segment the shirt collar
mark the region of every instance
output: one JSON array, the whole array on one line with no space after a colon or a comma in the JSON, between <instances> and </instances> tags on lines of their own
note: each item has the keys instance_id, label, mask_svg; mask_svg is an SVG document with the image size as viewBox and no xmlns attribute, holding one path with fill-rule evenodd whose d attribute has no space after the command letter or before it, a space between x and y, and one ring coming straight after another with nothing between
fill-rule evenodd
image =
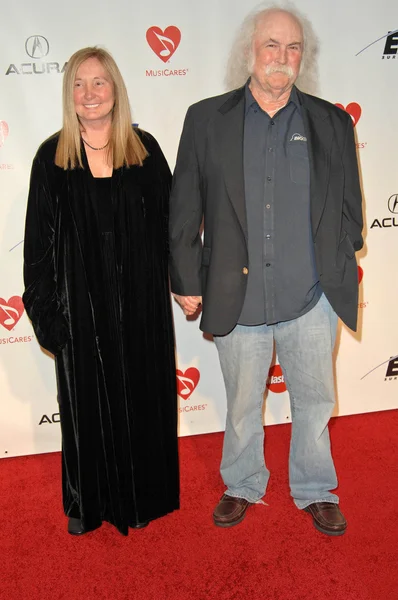
<instances>
[{"instance_id":1,"label":"shirt collar","mask_svg":"<svg viewBox=\"0 0 398 600\"><path fill-rule=\"evenodd\" d=\"M249 87L250 81L250 77L245 84L245 116L247 115L250 109L254 106L259 106L253 95ZM300 111L300 103L298 98L296 86L293 86L290 96L289 101L286 106L291 102L295 104L296 108Z\"/></svg>"}]
</instances>

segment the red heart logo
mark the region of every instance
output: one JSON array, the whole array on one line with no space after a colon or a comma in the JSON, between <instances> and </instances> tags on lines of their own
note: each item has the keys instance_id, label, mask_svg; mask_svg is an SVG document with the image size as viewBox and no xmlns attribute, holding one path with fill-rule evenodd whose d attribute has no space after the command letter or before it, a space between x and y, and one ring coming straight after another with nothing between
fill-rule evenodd
<instances>
[{"instance_id":1,"label":"red heart logo","mask_svg":"<svg viewBox=\"0 0 398 600\"><path fill-rule=\"evenodd\" d=\"M363 270L359 265L358 267L358 283L360 284L363 278Z\"/></svg>"},{"instance_id":2,"label":"red heart logo","mask_svg":"<svg viewBox=\"0 0 398 600\"><path fill-rule=\"evenodd\" d=\"M24 306L21 297L17 296L13 296L7 301L0 297L0 324L4 326L9 332L13 329L18 322L22 316L24 311Z\"/></svg>"},{"instance_id":3,"label":"red heart logo","mask_svg":"<svg viewBox=\"0 0 398 600\"><path fill-rule=\"evenodd\" d=\"M195 389L199 381L200 377L200 373L198 369L194 367L190 367L184 373L180 370L176 370L177 378L177 393L182 399L187 400Z\"/></svg>"},{"instance_id":4,"label":"red heart logo","mask_svg":"<svg viewBox=\"0 0 398 600\"><path fill-rule=\"evenodd\" d=\"M336 106L346 111L351 117L353 121L354 127L355 127L359 120L361 116L362 112L361 106L357 103L355 102L350 102L345 108L342 104L336 103Z\"/></svg>"},{"instance_id":5,"label":"red heart logo","mask_svg":"<svg viewBox=\"0 0 398 600\"><path fill-rule=\"evenodd\" d=\"M179 46L181 38L181 32L176 26L169 26L163 32L158 26L151 26L146 33L146 38L149 45L156 55L165 63L170 59Z\"/></svg>"},{"instance_id":6,"label":"red heart logo","mask_svg":"<svg viewBox=\"0 0 398 600\"><path fill-rule=\"evenodd\" d=\"M270 368L266 386L269 390L275 393L281 393L287 390L282 370L280 365L276 364Z\"/></svg>"},{"instance_id":7,"label":"red heart logo","mask_svg":"<svg viewBox=\"0 0 398 600\"><path fill-rule=\"evenodd\" d=\"M9 130L8 124L4 121L0 121L0 147L2 147L4 145L5 141L8 136Z\"/></svg>"}]
</instances>

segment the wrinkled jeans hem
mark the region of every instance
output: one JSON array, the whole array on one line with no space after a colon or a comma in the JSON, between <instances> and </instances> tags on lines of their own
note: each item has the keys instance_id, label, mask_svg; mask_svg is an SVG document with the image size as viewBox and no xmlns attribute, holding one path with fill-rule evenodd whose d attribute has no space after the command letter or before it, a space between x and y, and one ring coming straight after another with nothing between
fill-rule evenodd
<instances>
[{"instance_id":1,"label":"wrinkled jeans hem","mask_svg":"<svg viewBox=\"0 0 398 600\"><path fill-rule=\"evenodd\" d=\"M259 498L255 499L250 498L248 495L239 494L230 492L231 491L227 490L223 493L231 497L241 498L244 499L250 503L255 504L259 502L263 497L263 495L262 494Z\"/></svg>"},{"instance_id":2,"label":"wrinkled jeans hem","mask_svg":"<svg viewBox=\"0 0 398 600\"><path fill-rule=\"evenodd\" d=\"M329 497L320 498L312 500L303 500L301 501L294 499L295 504L298 509L302 510L306 508L310 505L314 503L326 502L328 503L339 504L339 500L340 499L335 496L327 496Z\"/></svg>"}]
</instances>

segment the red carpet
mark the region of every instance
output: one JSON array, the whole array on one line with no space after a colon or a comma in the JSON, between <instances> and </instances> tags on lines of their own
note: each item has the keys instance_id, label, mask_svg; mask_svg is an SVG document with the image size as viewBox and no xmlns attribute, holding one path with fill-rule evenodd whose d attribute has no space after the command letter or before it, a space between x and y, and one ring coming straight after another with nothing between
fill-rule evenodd
<instances>
[{"instance_id":1,"label":"red carpet","mask_svg":"<svg viewBox=\"0 0 398 600\"><path fill-rule=\"evenodd\" d=\"M228 531L212 526L211 513L223 489L218 473L222 435L214 434L180 439L182 506L180 511L150 524L148 528L140 531L132 530L126 539L109 525L80 538L74 538L66 533L66 520L61 511L60 454L54 454L1 460L0 598L6 600L260 600L391 600L397 599L398 493L398 410L340 418L332 421L331 432L335 458L340 480L339 492L342 508L350 524L345 536L337 538L327 537L314 529L309 515L296 509L289 497L287 478L287 462L290 425L267 427L266 447L267 461L272 473L266 500L269 506L257 505L249 509L246 520Z\"/></svg>"}]
</instances>

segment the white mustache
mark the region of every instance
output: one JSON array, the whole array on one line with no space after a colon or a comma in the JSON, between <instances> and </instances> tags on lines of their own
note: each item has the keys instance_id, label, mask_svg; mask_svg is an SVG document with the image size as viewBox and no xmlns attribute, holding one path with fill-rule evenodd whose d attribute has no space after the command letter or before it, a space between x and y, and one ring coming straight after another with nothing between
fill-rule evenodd
<instances>
[{"instance_id":1,"label":"white mustache","mask_svg":"<svg viewBox=\"0 0 398 600\"><path fill-rule=\"evenodd\" d=\"M268 76L274 73L282 73L286 75L290 78L294 77L293 76L293 69L289 66L285 65L273 66L270 66L270 65L266 67L265 72Z\"/></svg>"}]
</instances>

